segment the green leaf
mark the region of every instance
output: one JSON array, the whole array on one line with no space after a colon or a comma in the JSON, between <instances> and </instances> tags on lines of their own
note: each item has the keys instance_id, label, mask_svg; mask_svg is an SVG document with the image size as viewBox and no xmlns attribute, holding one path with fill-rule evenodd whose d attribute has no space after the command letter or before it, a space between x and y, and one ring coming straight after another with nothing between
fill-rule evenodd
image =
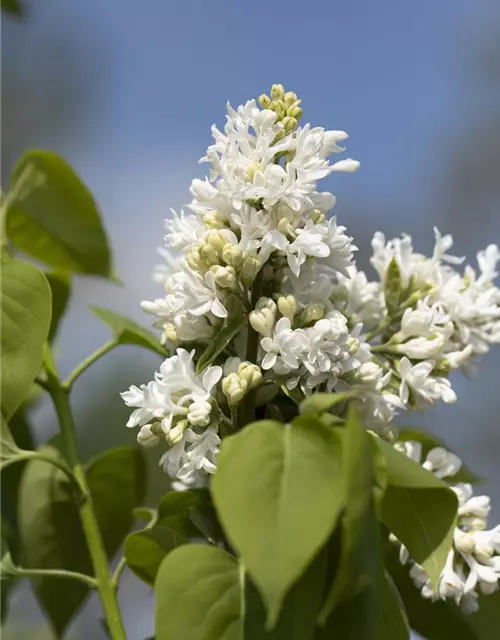
<instances>
[{"instance_id":1,"label":"green leaf","mask_svg":"<svg viewBox=\"0 0 500 640\"><path fill-rule=\"evenodd\" d=\"M275 628L271 631L266 631L265 624L265 608L256 588L247 575L245 586L245 640L313 640L317 629L316 622L317 616L323 600L326 579L327 559L323 550L314 560L301 577L293 586L285 598L282 609Z\"/></svg>"},{"instance_id":2,"label":"green leaf","mask_svg":"<svg viewBox=\"0 0 500 640\"><path fill-rule=\"evenodd\" d=\"M305 399L300 405L300 410L301 414L306 414L323 413L328 411L337 405L345 402L353 395L349 392L339 393L331 393L317 392Z\"/></svg>"},{"instance_id":3,"label":"green leaf","mask_svg":"<svg viewBox=\"0 0 500 640\"><path fill-rule=\"evenodd\" d=\"M1 416L1 439L0 458L2 461L11 459L16 457L22 454L22 450L17 446L11 433L6 420L2 414Z\"/></svg>"},{"instance_id":4,"label":"green leaf","mask_svg":"<svg viewBox=\"0 0 500 640\"><path fill-rule=\"evenodd\" d=\"M114 555L122 543L125 536L132 527L134 518L133 510L143 501L146 491L146 484L147 470L145 457L142 450L137 448L124 446L107 451L92 460L87 466L87 479L93 500L96 515L106 551L110 558Z\"/></svg>"},{"instance_id":5,"label":"green leaf","mask_svg":"<svg viewBox=\"0 0 500 640\"><path fill-rule=\"evenodd\" d=\"M372 640L378 615L380 577L382 572L380 540L380 529L376 514L375 500L381 497L378 492L379 487L385 485L385 478L377 478L376 474L380 467L375 465L373 457L381 455L373 446L370 437L354 410L350 410L343 447L343 463L346 486L346 504L342 519L341 551L339 566L319 618L320 623L327 626L328 633L338 632L341 638L351 636L359 640Z\"/></svg>"},{"instance_id":6,"label":"green leaf","mask_svg":"<svg viewBox=\"0 0 500 640\"><path fill-rule=\"evenodd\" d=\"M380 603L380 607L378 619L374 637L375 640L409 640L410 636L410 630L406 611L400 595L396 587L390 574L385 570L381 582Z\"/></svg>"},{"instance_id":7,"label":"green leaf","mask_svg":"<svg viewBox=\"0 0 500 640\"><path fill-rule=\"evenodd\" d=\"M390 316L391 315L395 314L399 308L402 289L401 275L399 267L395 257L393 257L387 268L385 276L384 291L387 310Z\"/></svg>"},{"instance_id":8,"label":"green leaf","mask_svg":"<svg viewBox=\"0 0 500 640\"><path fill-rule=\"evenodd\" d=\"M232 545L241 555L246 568L264 598L268 613L268 622L271 626L276 623L283 599L290 588L303 572L333 530L344 499L341 466L341 446L338 434L311 417L308 422L302 417L302 422L285 426L277 422L267 421L256 422L223 441L218 458L218 469L212 480L211 489L214 503L223 527Z\"/></svg>"},{"instance_id":9,"label":"green leaf","mask_svg":"<svg viewBox=\"0 0 500 640\"><path fill-rule=\"evenodd\" d=\"M448 446L435 436L417 429L408 427L400 429L398 435L398 441L416 441L422 443L422 451L424 458L430 450L436 447L444 447L447 451L451 451ZM452 478L453 483L457 483L461 482L473 484L481 484L486 481L474 473L463 464L460 469Z\"/></svg>"},{"instance_id":10,"label":"green leaf","mask_svg":"<svg viewBox=\"0 0 500 640\"><path fill-rule=\"evenodd\" d=\"M52 311L51 322L48 339L50 343L54 340L61 320L66 310L69 301L71 288L71 279L69 273L62 271L53 271L45 274L51 289L52 297Z\"/></svg>"},{"instance_id":11,"label":"green leaf","mask_svg":"<svg viewBox=\"0 0 500 640\"><path fill-rule=\"evenodd\" d=\"M436 586L450 548L457 517L458 505L456 495L445 483L401 453L395 450L392 445L377 438L378 444L386 460L388 479L388 485L382 501L382 519L389 529L408 549L413 560L422 565L429 575L432 585Z\"/></svg>"},{"instance_id":12,"label":"green leaf","mask_svg":"<svg viewBox=\"0 0 500 640\"><path fill-rule=\"evenodd\" d=\"M421 596L420 591L414 584L408 574L409 570L408 566L401 566L398 560L397 553L390 553L388 560L388 567L397 589L404 603L411 628L429 640L443 640L449 638L456 640L491 640L497 636L500 625L500 591L487 595L479 595L479 610L471 614L464 614L452 600L434 602Z\"/></svg>"},{"instance_id":13,"label":"green leaf","mask_svg":"<svg viewBox=\"0 0 500 640\"><path fill-rule=\"evenodd\" d=\"M217 357L226 347L246 324L247 322L247 318L246 314L238 314L221 330L218 332L210 342L200 357L197 364L197 372L199 373L214 362Z\"/></svg>"},{"instance_id":14,"label":"green leaf","mask_svg":"<svg viewBox=\"0 0 500 640\"><path fill-rule=\"evenodd\" d=\"M21 483L19 501L19 526L24 556L22 564L25 568L48 569L66 569L92 575L92 567L72 489L66 476L54 466L38 460L27 463ZM143 499L145 470L142 457L134 448L125 448L109 451L92 462L87 474L94 506L105 547L110 558L116 552L131 525L133 508ZM90 590L80 582L37 577L33 581L36 595L47 614L58 637L62 636L69 622L82 605ZM51 454L58 455L57 450L50 448Z\"/></svg>"},{"instance_id":15,"label":"green leaf","mask_svg":"<svg viewBox=\"0 0 500 640\"><path fill-rule=\"evenodd\" d=\"M242 591L244 577L235 558L219 548L202 545L185 545L174 550L162 562L155 584L156 608L155 630L157 640L243 640L243 620Z\"/></svg>"},{"instance_id":16,"label":"green leaf","mask_svg":"<svg viewBox=\"0 0 500 640\"><path fill-rule=\"evenodd\" d=\"M96 204L86 187L67 163L56 154L42 150L29 150L21 157L14 168L6 197L6 232L11 241L21 250L53 267L78 273L108 277L113 277L110 251L105 233Z\"/></svg>"},{"instance_id":17,"label":"green leaf","mask_svg":"<svg viewBox=\"0 0 500 640\"><path fill-rule=\"evenodd\" d=\"M142 530L128 535L125 541L124 550L124 555L128 565L137 576L149 584L154 584L159 567L166 555L175 548L188 542L189 538L199 536L199 530L191 521L189 516L192 508L201 505L208 495L206 491L189 490L180 492L168 492L160 501L157 520L153 520Z\"/></svg>"},{"instance_id":18,"label":"green leaf","mask_svg":"<svg viewBox=\"0 0 500 640\"><path fill-rule=\"evenodd\" d=\"M1 0L1 8L3 12L9 15L17 18L21 18L25 16L25 11L24 4L19 0Z\"/></svg>"},{"instance_id":19,"label":"green leaf","mask_svg":"<svg viewBox=\"0 0 500 640\"><path fill-rule=\"evenodd\" d=\"M91 309L97 317L109 326L112 330L115 338L121 344L137 345L155 352L164 357L168 356L167 350L161 345L157 336L145 328L122 315L116 312L91 305Z\"/></svg>"},{"instance_id":20,"label":"green leaf","mask_svg":"<svg viewBox=\"0 0 500 640\"><path fill-rule=\"evenodd\" d=\"M2 413L8 421L28 393L31 385L41 367L44 343L48 335L51 316L51 292L45 276L34 266L16 259L9 259L2 262L1 285L1 350L2 354L1 373L1 401Z\"/></svg>"}]
</instances>

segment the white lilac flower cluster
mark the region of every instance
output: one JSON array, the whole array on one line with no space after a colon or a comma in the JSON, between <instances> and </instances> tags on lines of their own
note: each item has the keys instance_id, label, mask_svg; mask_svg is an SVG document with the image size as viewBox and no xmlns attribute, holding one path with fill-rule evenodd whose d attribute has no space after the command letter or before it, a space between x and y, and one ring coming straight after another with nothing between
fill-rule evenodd
<instances>
[{"instance_id":1,"label":"white lilac flower cluster","mask_svg":"<svg viewBox=\"0 0 500 640\"><path fill-rule=\"evenodd\" d=\"M248 102L236 110L228 106L224 131L212 127L214 141L201 161L211 165L206 180L192 180L189 212L174 213L166 223L165 263L154 276L165 289L160 298L143 304L144 310L156 316L155 326L162 330L162 341L173 355L165 361L152 382L122 394L127 406L135 407L127 426L140 427L138 440L147 447L162 443L167 449L161 465L174 480L190 485L204 483L214 470L220 439L255 417L255 406L285 395L297 402L316 391L353 391L353 400L367 427L382 436L395 438L391 423L397 412L457 400L449 377L454 368L470 369L491 344L500 342L500 291L494 284L500 252L493 244L477 255L478 271L470 266L458 270L463 260L449 254L453 239L435 230L435 246L431 258L414 251L409 235L389 241L380 233L375 234L371 261L377 276L372 282L354 263L355 245L335 216L328 216L336 201L332 193L319 191L317 182L335 172L354 172L360 164L349 159L331 163L329 157L345 150L338 144L348 137L344 131L329 131L309 125L299 126L302 111L296 95L275 84L270 94ZM462 510L469 504L466 487L461 490ZM465 554L465 562L470 568L478 555Z\"/></svg>"},{"instance_id":2,"label":"white lilac flower cluster","mask_svg":"<svg viewBox=\"0 0 500 640\"><path fill-rule=\"evenodd\" d=\"M483 594L490 594L498 590L500 577L500 524L493 529L487 530L487 519L490 509L490 499L486 495L474 496L471 485L466 483L458 483L449 485L457 496L459 505L457 526L454 531L452 550L450 550L436 591L432 588L427 574L423 567L411 560L407 549L402 545L400 549L400 560L402 564L411 563L410 575L423 596L434 601L439 600L453 599L465 613L472 613L478 609L478 591ZM422 464L422 445L414 440L395 444L396 448L440 478L450 478L458 473L462 464L458 457L441 447L437 447L429 451Z\"/></svg>"}]
</instances>

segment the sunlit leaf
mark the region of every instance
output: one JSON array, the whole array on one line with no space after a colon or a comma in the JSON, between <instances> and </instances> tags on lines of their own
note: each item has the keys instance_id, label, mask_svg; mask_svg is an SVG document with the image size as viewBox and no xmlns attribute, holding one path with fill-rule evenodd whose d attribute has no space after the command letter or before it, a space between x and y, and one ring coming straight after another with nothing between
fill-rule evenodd
<instances>
[{"instance_id":1,"label":"sunlit leaf","mask_svg":"<svg viewBox=\"0 0 500 640\"><path fill-rule=\"evenodd\" d=\"M97 317L109 326L112 330L114 336L120 344L137 345L155 352L164 357L168 356L167 350L161 345L157 336L145 328L124 316L116 312L91 305L91 309Z\"/></svg>"},{"instance_id":2,"label":"sunlit leaf","mask_svg":"<svg viewBox=\"0 0 500 640\"><path fill-rule=\"evenodd\" d=\"M42 150L30 150L25 153L15 165L6 196L6 233L10 240L21 250L53 267L78 273L108 277L112 277L111 256L106 235L95 203L87 188L67 163L55 153Z\"/></svg>"},{"instance_id":3,"label":"sunlit leaf","mask_svg":"<svg viewBox=\"0 0 500 640\"><path fill-rule=\"evenodd\" d=\"M344 493L341 469L341 443L335 431L326 427L313 417L305 424L304 415L300 423L284 425L271 421L256 422L223 441L218 458L218 468L210 487L220 520L232 546L240 553L246 568L264 598L268 614L268 621L272 626L277 621L283 598L311 561L332 531L344 501Z\"/></svg>"}]
</instances>

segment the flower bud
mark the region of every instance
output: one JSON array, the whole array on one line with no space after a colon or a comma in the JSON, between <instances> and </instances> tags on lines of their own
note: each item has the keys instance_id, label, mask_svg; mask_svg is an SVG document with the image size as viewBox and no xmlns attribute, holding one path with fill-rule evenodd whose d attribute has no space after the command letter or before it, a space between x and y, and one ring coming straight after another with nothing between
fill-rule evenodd
<instances>
[{"instance_id":1,"label":"flower bud","mask_svg":"<svg viewBox=\"0 0 500 640\"><path fill-rule=\"evenodd\" d=\"M297 311L297 304L296 299L291 295L286 296L281 296L277 302L277 306L280 312L283 316L293 320L294 317Z\"/></svg>"},{"instance_id":2,"label":"flower bud","mask_svg":"<svg viewBox=\"0 0 500 640\"><path fill-rule=\"evenodd\" d=\"M182 440L184 430L190 425L186 419L180 421L172 428L171 428L166 437L167 440L170 445L173 446Z\"/></svg>"},{"instance_id":3,"label":"flower bud","mask_svg":"<svg viewBox=\"0 0 500 640\"><path fill-rule=\"evenodd\" d=\"M290 91L285 93L283 100L284 100L286 106L288 107L292 105L297 102L300 102L297 97L297 95L293 92Z\"/></svg>"},{"instance_id":4,"label":"flower bud","mask_svg":"<svg viewBox=\"0 0 500 640\"><path fill-rule=\"evenodd\" d=\"M178 336L175 325L174 324L170 322L166 322L163 326L163 334L165 337L167 341L174 342L178 341Z\"/></svg>"},{"instance_id":5,"label":"flower bud","mask_svg":"<svg viewBox=\"0 0 500 640\"><path fill-rule=\"evenodd\" d=\"M469 343L463 350L447 353L444 360L450 369L454 369L458 368L463 364L471 357L472 353L472 347Z\"/></svg>"},{"instance_id":6,"label":"flower bud","mask_svg":"<svg viewBox=\"0 0 500 640\"><path fill-rule=\"evenodd\" d=\"M150 424L145 424L147 425L142 426L137 436L137 440L139 444L145 447L150 448L154 447L158 445L160 441L160 437L154 433Z\"/></svg>"},{"instance_id":7,"label":"flower bud","mask_svg":"<svg viewBox=\"0 0 500 640\"><path fill-rule=\"evenodd\" d=\"M243 254L241 250L238 246L231 243L226 243L223 248L222 253L222 258L225 263L235 268L237 268L242 264L243 260Z\"/></svg>"},{"instance_id":8,"label":"flower bud","mask_svg":"<svg viewBox=\"0 0 500 640\"><path fill-rule=\"evenodd\" d=\"M245 284L252 284L261 268L261 264L260 260L255 252L245 252L244 257L241 269L242 278Z\"/></svg>"},{"instance_id":9,"label":"flower bud","mask_svg":"<svg viewBox=\"0 0 500 640\"><path fill-rule=\"evenodd\" d=\"M195 426L207 426L210 421L210 414L212 409L211 404L207 401L203 401L199 402L194 402L189 406L187 418L190 423Z\"/></svg>"},{"instance_id":10,"label":"flower bud","mask_svg":"<svg viewBox=\"0 0 500 640\"><path fill-rule=\"evenodd\" d=\"M285 92L284 88L282 84L273 84L271 90L271 97L275 100L283 100L285 97Z\"/></svg>"},{"instance_id":11,"label":"flower bud","mask_svg":"<svg viewBox=\"0 0 500 640\"><path fill-rule=\"evenodd\" d=\"M210 230L205 237L205 243L213 247L219 255L221 253L224 246L227 242L226 238L217 230Z\"/></svg>"},{"instance_id":12,"label":"flower bud","mask_svg":"<svg viewBox=\"0 0 500 640\"><path fill-rule=\"evenodd\" d=\"M269 108L271 104L271 99L265 94L261 94L258 99L259 104L265 109L269 109Z\"/></svg>"},{"instance_id":13,"label":"flower bud","mask_svg":"<svg viewBox=\"0 0 500 640\"><path fill-rule=\"evenodd\" d=\"M368 384L377 384L382 377L383 372L380 366L373 362L366 362L361 365L356 371L356 377L361 381Z\"/></svg>"},{"instance_id":14,"label":"flower bud","mask_svg":"<svg viewBox=\"0 0 500 640\"><path fill-rule=\"evenodd\" d=\"M297 120L293 117L292 117L288 115L283 118L282 123L286 131L289 132L294 131L297 126Z\"/></svg>"},{"instance_id":15,"label":"flower bud","mask_svg":"<svg viewBox=\"0 0 500 640\"><path fill-rule=\"evenodd\" d=\"M223 379L221 384L223 392L226 396L230 405L238 404L242 400L248 389L248 382L240 377L237 373L232 373Z\"/></svg>"},{"instance_id":16,"label":"flower bud","mask_svg":"<svg viewBox=\"0 0 500 640\"><path fill-rule=\"evenodd\" d=\"M219 212L212 212L204 214L203 218L203 222L206 227L212 229L220 229L225 228L224 220Z\"/></svg>"},{"instance_id":17,"label":"flower bud","mask_svg":"<svg viewBox=\"0 0 500 640\"><path fill-rule=\"evenodd\" d=\"M210 266L210 265L214 265L219 264L219 257L218 253L214 247L210 244L205 244L200 245L199 253L203 261Z\"/></svg>"},{"instance_id":18,"label":"flower bud","mask_svg":"<svg viewBox=\"0 0 500 640\"><path fill-rule=\"evenodd\" d=\"M324 222L326 218L325 214L319 210L317 209L313 209L309 214L309 215L314 223L315 224L320 224Z\"/></svg>"},{"instance_id":19,"label":"flower bud","mask_svg":"<svg viewBox=\"0 0 500 640\"><path fill-rule=\"evenodd\" d=\"M423 337L414 338L405 343L394 346L396 350L411 359L415 359L424 360L437 357L444 346L445 341L443 335L439 334L436 336L427 338Z\"/></svg>"},{"instance_id":20,"label":"flower bud","mask_svg":"<svg viewBox=\"0 0 500 640\"><path fill-rule=\"evenodd\" d=\"M186 260L190 268L194 271L199 271L204 272L206 269L206 264L201 256L198 248L193 248L193 250L186 255Z\"/></svg>"},{"instance_id":21,"label":"flower bud","mask_svg":"<svg viewBox=\"0 0 500 640\"><path fill-rule=\"evenodd\" d=\"M460 529L456 528L454 534L453 540L456 548L459 552L466 554L470 554L474 552L476 545L475 539L471 533L461 531Z\"/></svg>"},{"instance_id":22,"label":"flower bud","mask_svg":"<svg viewBox=\"0 0 500 640\"><path fill-rule=\"evenodd\" d=\"M354 355L359 349L360 344L360 340L351 336L347 339L347 343L348 351L350 355Z\"/></svg>"},{"instance_id":23,"label":"flower bud","mask_svg":"<svg viewBox=\"0 0 500 640\"><path fill-rule=\"evenodd\" d=\"M277 230L284 235L287 236L293 235L293 228L289 221L290 220L285 217L284 217L279 220L277 227Z\"/></svg>"},{"instance_id":24,"label":"flower bud","mask_svg":"<svg viewBox=\"0 0 500 640\"><path fill-rule=\"evenodd\" d=\"M262 380L262 372L258 366L249 362L242 362L238 369L238 375L240 380L244 380L247 384L249 389L253 389L257 387L261 384Z\"/></svg>"},{"instance_id":25,"label":"flower bud","mask_svg":"<svg viewBox=\"0 0 500 640\"><path fill-rule=\"evenodd\" d=\"M304 326L317 321L324 317L324 308L322 304L318 303L313 303L303 310L300 317L301 323Z\"/></svg>"},{"instance_id":26,"label":"flower bud","mask_svg":"<svg viewBox=\"0 0 500 640\"><path fill-rule=\"evenodd\" d=\"M214 278L217 285L222 288L227 289L232 289L235 287L236 283L235 269L230 266L224 267L219 265L215 265L210 267L210 271L214 274Z\"/></svg>"},{"instance_id":27,"label":"flower bud","mask_svg":"<svg viewBox=\"0 0 500 640\"><path fill-rule=\"evenodd\" d=\"M434 317L434 311L430 308L420 307L416 309L411 309L409 308L404 311L401 321L401 333L406 337L417 336L425 336L431 328Z\"/></svg>"},{"instance_id":28,"label":"flower bud","mask_svg":"<svg viewBox=\"0 0 500 640\"><path fill-rule=\"evenodd\" d=\"M275 313L267 308L260 310L255 310L250 313L249 318L250 324L255 331L265 337L271 337L275 319Z\"/></svg>"},{"instance_id":29,"label":"flower bud","mask_svg":"<svg viewBox=\"0 0 500 640\"><path fill-rule=\"evenodd\" d=\"M286 115L290 117L295 119L297 121L301 118L303 111L299 106L291 106L286 109Z\"/></svg>"},{"instance_id":30,"label":"flower bud","mask_svg":"<svg viewBox=\"0 0 500 640\"><path fill-rule=\"evenodd\" d=\"M284 118L286 114L285 106L283 102L279 100L275 100L270 104L270 109L274 111L276 113L278 120L280 120Z\"/></svg>"}]
</instances>

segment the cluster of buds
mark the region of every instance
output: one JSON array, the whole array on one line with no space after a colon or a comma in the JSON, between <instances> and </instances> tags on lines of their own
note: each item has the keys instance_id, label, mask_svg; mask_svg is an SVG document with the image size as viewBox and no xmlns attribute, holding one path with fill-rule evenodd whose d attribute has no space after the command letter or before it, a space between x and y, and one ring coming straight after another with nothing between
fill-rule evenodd
<instances>
[{"instance_id":1,"label":"cluster of buds","mask_svg":"<svg viewBox=\"0 0 500 640\"><path fill-rule=\"evenodd\" d=\"M301 101L294 92L290 91L286 92L282 84L273 84L271 90L271 97L266 94L259 95L259 102L262 107L273 111L277 114L277 120L282 122L284 128L279 137L283 137L287 134L295 130L302 115L302 108L299 106Z\"/></svg>"},{"instance_id":2,"label":"cluster of buds","mask_svg":"<svg viewBox=\"0 0 500 640\"><path fill-rule=\"evenodd\" d=\"M230 406L234 406L238 404L249 391L258 387L262 381L262 373L259 366L246 361L240 363L237 370L230 373L222 379L221 386Z\"/></svg>"}]
</instances>

